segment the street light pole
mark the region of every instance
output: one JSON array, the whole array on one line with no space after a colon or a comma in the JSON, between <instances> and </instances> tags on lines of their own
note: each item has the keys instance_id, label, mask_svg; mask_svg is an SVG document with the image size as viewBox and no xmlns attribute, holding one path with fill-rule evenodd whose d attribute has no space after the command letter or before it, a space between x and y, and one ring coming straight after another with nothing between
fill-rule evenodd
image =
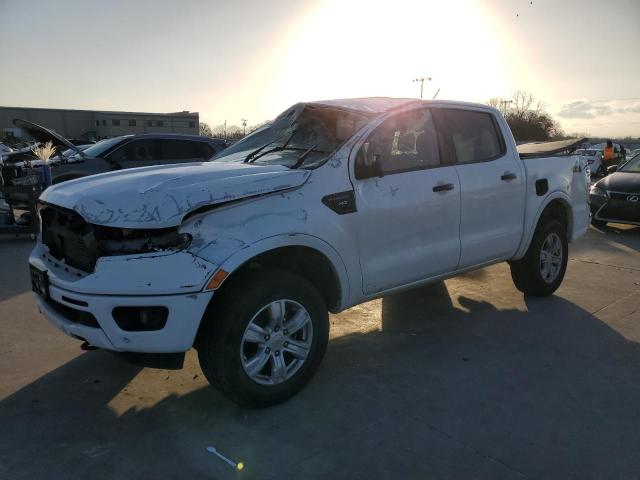
<instances>
[{"instance_id":1,"label":"street light pole","mask_svg":"<svg viewBox=\"0 0 640 480\"><path fill-rule=\"evenodd\" d=\"M411 81L414 82L419 82L420 84L420 99L424 98L423 97L423 88L425 80L430 81L431 81L431 77L420 77L413 80Z\"/></svg>"},{"instance_id":2,"label":"street light pole","mask_svg":"<svg viewBox=\"0 0 640 480\"><path fill-rule=\"evenodd\" d=\"M246 136L246 131L247 119L242 118L241 121L243 128L243 135Z\"/></svg>"}]
</instances>

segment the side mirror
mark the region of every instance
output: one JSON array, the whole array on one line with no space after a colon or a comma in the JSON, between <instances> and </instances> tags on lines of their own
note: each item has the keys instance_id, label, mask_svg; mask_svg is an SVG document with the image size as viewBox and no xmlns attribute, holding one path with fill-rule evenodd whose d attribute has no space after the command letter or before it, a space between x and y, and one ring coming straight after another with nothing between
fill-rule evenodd
<instances>
[{"instance_id":1,"label":"side mirror","mask_svg":"<svg viewBox=\"0 0 640 480\"><path fill-rule=\"evenodd\" d=\"M381 165L381 158L379 153L374 153L370 147L369 142L366 142L359 151L356 158L355 175L356 179L363 179L377 177L383 177L384 175Z\"/></svg>"}]
</instances>

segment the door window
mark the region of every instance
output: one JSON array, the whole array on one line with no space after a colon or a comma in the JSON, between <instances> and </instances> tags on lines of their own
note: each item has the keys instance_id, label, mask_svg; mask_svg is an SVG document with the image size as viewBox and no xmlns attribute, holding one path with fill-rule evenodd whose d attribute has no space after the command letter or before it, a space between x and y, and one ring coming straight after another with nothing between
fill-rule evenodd
<instances>
[{"instance_id":1,"label":"door window","mask_svg":"<svg viewBox=\"0 0 640 480\"><path fill-rule=\"evenodd\" d=\"M207 159L211 157L216 153L211 145L203 142L195 142L196 158L202 158Z\"/></svg>"},{"instance_id":2,"label":"door window","mask_svg":"<svg viewBox=\"0 0 640 480\"><path fill-rule=\"evenodd\" d=\"M151 161L157 159L155 141L153 140L137 140L128 143L124 146L116 150L110 155L110 159L117 162L128 161Z\"/></svg>"},{"instance_id":3,"label":"door window","mask_svg":"<svg viewBox=\"0 0 640 480\"><path fill-rule=\"evenodd\" d=\"M504 140L497 126L493 117L490 113L456 109L443 109L437 113L442 120L450 137L451 147L455 156L457 163L471 163L488 161L502 156L506 150Z\"/></svg>"},{"instance_id":4,"label":"door window","mask_svg":"<svg viewBox=\"0 0 640 480\"><path fill-rule=\"evenodd\" d=\"M381 172L385 175L407 171L440 166L440 157L437 133L430 110L420 109L400 113L384 121L372 134L363 145L362 154L358 157L360 162L378 162Z\"/></svg>"},{"instance_id":5,"label":"door window","mask_svg":"<svg viewBox=\"0 0 640 480\"><path fill-rule=\"evenodd\" d=\"M160 160L180 160L198 158L200 158L196 150L196 142L184 140L176 140L168 139L159 141L160 147Z\"/></svg>"}]
</instances>

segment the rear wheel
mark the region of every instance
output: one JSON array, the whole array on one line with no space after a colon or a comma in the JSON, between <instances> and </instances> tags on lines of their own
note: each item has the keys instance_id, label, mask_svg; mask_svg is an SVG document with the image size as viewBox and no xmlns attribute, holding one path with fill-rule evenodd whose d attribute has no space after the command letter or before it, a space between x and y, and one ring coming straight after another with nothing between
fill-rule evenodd
<instances>
[{"instance_id":1,"label":"rear wheel","mask_svg":"<svg viewBox=\"0 0 640 480\"><path fill-rule=\"evenodd\" d=\"M322 296L305 278L287 271L269 270L258 270L230 279L232 283L227 286L208 313L197 345L200 364L206 378L224 394L237 403L252 406L267 406L284 401L299 391L311 378L317 369L324 355L328 340L328 313Z\"/></svg>"},{"instance_id":2,"label":"rear wheel","mask_svg":"<svg viewBox=\"0 0 640 480\"><path fill-rule=\"evenodd\" d=\"M526 295L539 296L551 295L561 284L565 274L568 257L568 243L565 229L561 223L555 220L548 220L537 227L528 250L523 258L510 263L512 278L516 287Z\"/></svg>"}]
</instances>

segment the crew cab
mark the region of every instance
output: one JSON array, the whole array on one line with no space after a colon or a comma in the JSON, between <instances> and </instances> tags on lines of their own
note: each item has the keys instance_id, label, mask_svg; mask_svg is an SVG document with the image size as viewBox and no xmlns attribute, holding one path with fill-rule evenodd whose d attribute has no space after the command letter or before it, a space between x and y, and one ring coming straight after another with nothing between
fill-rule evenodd
<instances>
[{"instance_id":1,"label":"crew cab","mask_svg":"<svg viewBox=\"0 0 640 480\"><path fill-rule=\"evenodd\" d=\"M561 285L567 264L568 243L583 234L590 224L584 159L577 156L539 156L535 151L519 154L507 124L496 108L468 103L380 98L301 102L205 163L148 167L96 175L52 186L41 195L42 234L29 259L36 302L43 315L62 331L95 347L116 351L179 354L195 346L205 377L236 403L262 406L282 401L299 391L318 368L328 343L328 312L338 312L368 300L500 262L509 262L515 286L527 295L550 295Z\"/></svg>"}]
</instances>

